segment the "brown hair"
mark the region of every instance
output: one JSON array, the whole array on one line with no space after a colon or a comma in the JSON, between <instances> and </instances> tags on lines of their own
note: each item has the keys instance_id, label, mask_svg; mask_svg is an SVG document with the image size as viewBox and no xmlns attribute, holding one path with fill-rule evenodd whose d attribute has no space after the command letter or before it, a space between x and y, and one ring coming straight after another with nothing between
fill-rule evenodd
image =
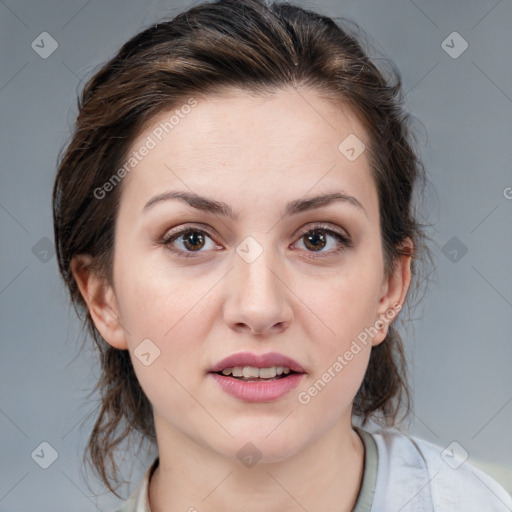
<instances>
[{"instance_id":1,"label":"brown hair","mask_svg":"<svg viewBox=\"0 0 512 512\"><path fill-rule=\"evenodd\" d=\"M61 157L53 193L54 232L59 268L77 311L82 317L99 349L102 371L97 387L101 396L101 407L87 446L88 458L109 489L115 493L116 466L115 459L116 447L132 433L138 432L143 439L155 439L152 408L136 378L128 351L115 349L105 342L96 329L72 274L70 264L74 255L91 254L96 269L110 280L111 276L115 222L122 183L100 199L94 191L103 186L122 165L136 136L157 113L175 107L190 96L205 97L225 87L235 87L257 94L265 94L286 86L312 88L332 99L334 104L343 102L354 110L369 135L368 155L379 197L382 244L387 272L391 271L398 256L405 253L401 243L408 237L414 242L413 275L417 277L417 260L424 250L425 235L413 211L413 191L424 175L423 166L413 148L408 115L402 107L400 73L393 67L387 80L364 52L357 37L329 18L287 3L267 3L262 0L221 0L214 3L202 3L168 21L153 25L128 41L85 85L79 104L79 113L72 139ZM401 337L391 325L385 341L372 349L368 368L354 402L353 413L365 424L371 418L384 425L396 425L398 412L403 407L407 417L411 405L406 373L406 362Z\"/></svg>"}]
</instances>

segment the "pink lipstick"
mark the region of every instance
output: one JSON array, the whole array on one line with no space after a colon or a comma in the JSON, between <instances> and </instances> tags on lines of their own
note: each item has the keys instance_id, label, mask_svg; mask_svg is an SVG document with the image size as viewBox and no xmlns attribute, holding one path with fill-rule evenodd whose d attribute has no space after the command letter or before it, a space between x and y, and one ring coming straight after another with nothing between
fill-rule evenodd
<instances>
[{"instance_id":1,"label":"pink lipstick","mask_svg":"<svg viewBox=\"0 0 512 512\"><path fill-rule=\"evenodd\" d=\"M244 352L229 356L214 364L208 373L219 385L224 392L236 398L249 402L270 402L278 399L285 395L298 385L306 373L301 365L293 359L278 353L256 354L248 352Z\"/></svg>"}]
</instances>

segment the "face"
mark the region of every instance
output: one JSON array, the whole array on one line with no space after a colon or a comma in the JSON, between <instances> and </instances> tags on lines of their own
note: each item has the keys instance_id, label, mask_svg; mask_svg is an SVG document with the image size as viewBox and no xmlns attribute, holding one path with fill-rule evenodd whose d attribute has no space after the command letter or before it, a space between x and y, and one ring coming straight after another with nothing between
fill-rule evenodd
<instances>
[{"instance_id":1,"label":"face","mask_svg":"<svg viewBox=\"0 0 512 512\"><path fill-rule=\"evenodd\" d=\"M162 125L174 112L163 112L138 136L130 153L145 146L153 146L124 179L116 227L113 275L110 303L121 328L108 327L95 317L100 332L113 346L129 349L138 379L154 410L157 432L183 436L232 459L247 441L257 446L267 461L281 460L309 445L339 422L350 424L352 401L362 381L372 346L384 340L386 330L374 326L402 297L404 283L384 273L377 193L365 151L355 160L338 148L349 135L368 145L368 138L359 121L347 108L337 107L309 89L283 90L259 99L234 90L199 100L166 134ZM225 366L276 366L295 367L296 372L272 381L247 382L210 372L224 357L250 352L255 358L228 362ZM266 359L257 358L270 352L294 360ZM331 201L309 199L331 195Z\"/></svg>"}]
</instances>

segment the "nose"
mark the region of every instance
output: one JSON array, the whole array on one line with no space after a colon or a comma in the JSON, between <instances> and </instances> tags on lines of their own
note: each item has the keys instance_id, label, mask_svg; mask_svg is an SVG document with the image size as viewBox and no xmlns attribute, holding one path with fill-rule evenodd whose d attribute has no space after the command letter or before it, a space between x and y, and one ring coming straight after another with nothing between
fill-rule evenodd
<instances>
[{"instance_id":1,"label":"nose","mask_svg":"<svg viewBox=\"0 0 512 512\"><path fill-rule=\"evenodd\" d=\"M236 254L233 271L228 274L228 279L225 284L226 294L223 312L226 324L235 331L242 333L246 331L252 334L266 336L277 333L284 330L290 325L293 315L290 299L293 295L287 286L283 270L276 257L271 256L269 249L260 255L251 263Z\"/></svg>"}]
</instances>

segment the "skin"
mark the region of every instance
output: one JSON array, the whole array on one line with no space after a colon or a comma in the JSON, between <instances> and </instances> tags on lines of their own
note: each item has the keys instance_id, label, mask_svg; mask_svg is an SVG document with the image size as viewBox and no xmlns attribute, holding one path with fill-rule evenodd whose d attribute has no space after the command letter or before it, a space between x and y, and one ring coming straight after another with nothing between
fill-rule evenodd
<instances>
[{"instance_id":1,"label":"skin","mask_svg":"<svg viewBox=\"0 0 512 512\"><path fill-rule=\"evenodd\" d=\"M312 89L283 89L265 98L250 96L236 89L199 99L196 107L124 178L116 229L112 284L87 269L88 256L75 257L72 269L100 334L114 347L129 350L138 379L153 406L160 462L149 487L152 512L187 510L193 506L199 511L350 511L355 504L363 476L364 447L351 422L353 400L364 376L372 347L384 341L387 325L305 406L296 396L311 387L360 334L405 298L410 280L410 257L401 257L392 276L384 273L377 193L365 152L350 162L337 147L351 133L368 145L368 137L355 115L345 106L335 106ZM260 353L276 351L296 359L308 372L298 387L280 399L269 403L248 403L225 394L207 373L212 364L233 353L245 351ZM158 202L143 212L150 198L171 190L190 191L225 203L240 214L237 220L199 211L176 199ZM179 257L159 241L172 229L184 225L210 229L212 237L185 246L181 237L172 242L176 250L199 247L196 257ZM338 190L357 199L363 208L345 200L287 217L281 216L287 202ZM333 235L308 245L304 235L317 221L348 234L353 246L339 248ZM134 350L147 337L160 349L160 356L147 367L134 356ZM254 238L264 251L256 260L248 264L235 250L248 235ZM263 454L261 460L249 469L238 460L237 452L249 441ZM132 144L135 151L170 112L161 112Z\"/></svg>"}]
</instances>

